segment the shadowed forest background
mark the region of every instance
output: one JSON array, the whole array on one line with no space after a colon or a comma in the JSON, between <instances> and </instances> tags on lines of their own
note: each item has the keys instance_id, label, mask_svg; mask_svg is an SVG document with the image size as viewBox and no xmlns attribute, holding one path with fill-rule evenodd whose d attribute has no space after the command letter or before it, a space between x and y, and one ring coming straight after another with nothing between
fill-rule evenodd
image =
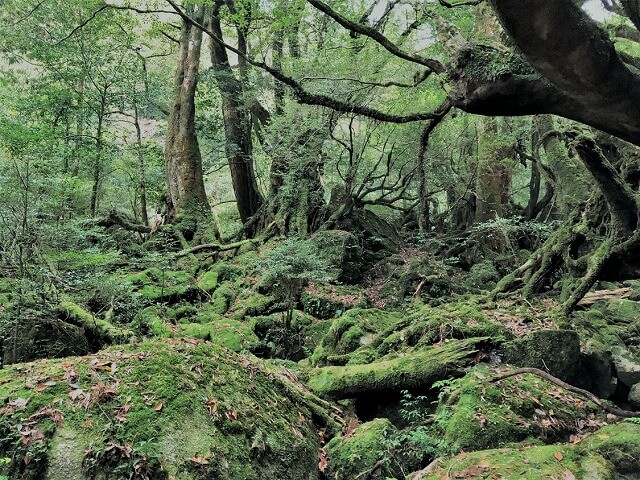
<instances>
[{"instance_id":1,"label":"shadowed forest background","mask_svg":"<svg viewBox=\"0 0 640 480\"><path fill-rule=\"evenodd\" d=\"M640 89L640 3L636 0L437 0L228 0L194 1L0 0L0 480L260 479L640 479Z\"/></svg>"}]
</instances>

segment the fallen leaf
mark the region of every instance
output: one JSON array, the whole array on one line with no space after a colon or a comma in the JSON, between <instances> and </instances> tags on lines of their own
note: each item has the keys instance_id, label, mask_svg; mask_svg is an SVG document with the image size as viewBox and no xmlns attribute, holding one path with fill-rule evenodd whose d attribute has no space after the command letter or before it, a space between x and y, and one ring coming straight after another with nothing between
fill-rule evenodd
<instances>
[{"instance_id":1,"label":"fallen leaf","mask_svg":"<svg viewBox=\"0 0 640 480\"><path fill-rule=\"evenodd\" d=\"M78 388L76 388L69 393L70 398L74 401L79 397L79 396L84 394L84 392L82 389Z\"/></svg>"},{"instance_id":2,"label":"fallen leaf","mask_svg":"<svg viewBox=\"0 0 640 480\"><path fill-rule=\"evenodd\" d=\"M156 411L161 411L163 409L164 405L162 402L158 402L154 404L152 408Z\"/></svg>"},{"instance_id":3,"label":"fallen leaf","mask_svg":"<svg viewBox=\"0 0 640 480\"><path fill-rule=\"evenodd\" d=\"M16 409L24 409L29 402L29 399L19 398L18 398L8 403L8 405Z\"/></svg>"},{"instance_id":4,"label":"fallen leaf","mask_svg":"<svg viewBox=\"0 0 640 480\"><path fill-rule=\"evenodd\" d=\"M199 457L195 456L188 459L190 461L196 464L201 465L207 465L210 463L207 459L203 457Z\"/></svg>"},{"instance_id":5,"label":"fallen leaf","mask_svg":"<svg viewBox=\"0 0 640 480\"><path fill-rule=\"evenodd\" d=\"M320 456L318 464L318 468L320 472L324 472L326 469L328 465L326 450L322 449L320 451Z\"/></svg>"},{"instance_id":6,"label":"fallen leaf","mask_svg":"<svg viewBox=\"0 0 640 480\"><path fill-rule=\"evenodd\" d=\"M564 457L563 456L560 451L559 453L559 451L555 453L554 456L558 461L562 461Z\"/></svg>"}]
</instances>

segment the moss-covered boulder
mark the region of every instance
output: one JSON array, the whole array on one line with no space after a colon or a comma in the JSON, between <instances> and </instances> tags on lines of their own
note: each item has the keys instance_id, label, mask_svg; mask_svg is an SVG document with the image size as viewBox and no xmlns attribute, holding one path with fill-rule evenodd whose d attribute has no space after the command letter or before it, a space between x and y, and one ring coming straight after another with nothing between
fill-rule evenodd
<instances>
[{"instance_id":1,"label":"moss-covered boulder","mask_svg":"<svg viewBox=\"0 0 640 480\"><path fill-rule=\"evenodd\" d=\"M341 366L333 366L317 368L310 371L309 387L319 395L325 395L335 398L353 398L367 395L398 392L402 390L412 390L429 389L434 382L461 374L463 368L471 361L471 357L487 344L489 339L485 338L475 338L465 340L448 342L440 346L421 349L406 355L388 360L376 361L370 364Z\"/></svg>"},{"instance_id":2,"label":"moss-covered boulder","mask_svg":"<svg viewBox=\"0 0 640 480\"><path fill-rule=\"evenodd\" d=\"M569 330L537 330L523 337L506 343L503 347L504 362L523 367L532 367L545 370L557 377L570 383L574 382L579 376L581 369L580 339L576 331Z\"/></svg>"},{"instance_id":3,"label":"moss-covered boulder","mask_svg":"<svg viewBox=\"0 0 640 480\"><path fill-rule=\"evenodd\" d=\"M63 301L58 304L58 314L62 320L82 328L95 348L112 343L124 343L130 341L135 334L129 329L114 324L107 320L94 315L76 303L69 301Z\"/></svg>"},{"instance_id":4,"label":"moss-covered boulder","mask_svg":"<svg viewBox=\"0 0 640 480\"><path fill-rule=\"evenodd\" d=\"M638 478L638 467L640 460L640 425L624 422L616 425L605 426L581 442L574 444L506 448L463 453L448 459L443 459L425 470L408 477L413 480L440 480L444 478L495 479L514 479L537 480L542 479L609 480Z\"/></svg>"},{"instance_id":5,"label":"moss-covered boulder","mask_svg":"<svg viewBox=\"0 0 640 480\"><path fill-rule=\"evenodd\" d=\"M0 402L3 406L0 421L0 457L12 458L10 464L0 466L0 474L16 480L40 478L45 480L141 478L194 480L204 478L243 480L272 478L293 480L318 478L319 437L313 422L315 407L303 400L315 398L303 387L266 368L250 357L236 354L224 348L200 341L149 341L139 345L107 349L95 355L15 365L0 371Z\"/></svg>"},{"instance_id":6,"label":"moss-covered boulder","mask_svg":"<svg viewBox=\"0 0 640 480\"><path fill-rule=\"evenodd\" d=\"M402 322L397 323L394 327L380 334L372 341L372 346L378 350L381 355L397 352L403 352L408 348L432 346L453 339L462 339L476 337L492 337L498 342L502 339L510 339L514 337L511 331L502 325L488 318L478 305L467 299L459 302L436 307L424 306L419 308L405 316Z\"/></svg>"},{"instance_id":7,"label":"moss-covered boulder","mask_svg":"<svg viewBox=\"0 0 640 480\"><path fill-rule=\"evenodd\" d=\"M218 285L218 272L214 270L211 270L204 273L197 279L196 284L198 288L205 292L210 294L215 290Z\"/></svg>"},{"instance_id":8,"label":"moss-covered boulder","mask_svg":"<svg viewBox=\"0 0 640 480\"><path fill-rule=\"evenodd\" d=\"M447 385L436 413L436 432L445 441L445 451L479 450L504 446L527 439L533 439L547 443L568 440L569 436L583 431L577 427L578 423L599 425L596 420L604 413L594 405L534 375L527 374L507 378L498 382L490 381L494 373L480 365L465 376Z\"/></svg>"},{"instance_id":9,"label":"moss-covered boulder","mask_svg":"<svg viewBox=\"0 0 640 480\"><path fill-rule=\"evenodd\" d=\"M384 457L389 446L391 437L398 431L389 420L384 418L378 418L359 426L347 436L334 437L325 447L328 462L326 472L327 478L337 480L358 478L358 475L363 474L374 466L376 462ZM386 468L381 468L374 478L384 478L396 472L385 472Z\"/></svg>"},{"instance_id":10,"label":"moss-covered boulder","mask_svg":"<svg viewBox=\"0 0 640 480\"><path fill-rule=\"evenodd\" d=\"M375 309L353 309L346 312L334 321L321 343L314 352L311 358L312 365L321 365L325 364L336 365L355 364L363 355L351 357L351 353L361 348L370 345L377 335L392 328L400 322L401 318L398 314Z\"/></svg>"},{"instance_id":11,"label":"moss-covered boulder","mask_svg":"<svg viewBox=\"0 0 640 480\"><path fill-rule=\"evenodd\" d=\"M116 280L131 286L131 290L144 304L149 305L158 302L165 302L174 303L182 299L189 298L195 290L194 279L192 273L186 270L172 270L156 268L155 267L136 273L127 275L123 278Z\"/></svg>"}]
</instances>

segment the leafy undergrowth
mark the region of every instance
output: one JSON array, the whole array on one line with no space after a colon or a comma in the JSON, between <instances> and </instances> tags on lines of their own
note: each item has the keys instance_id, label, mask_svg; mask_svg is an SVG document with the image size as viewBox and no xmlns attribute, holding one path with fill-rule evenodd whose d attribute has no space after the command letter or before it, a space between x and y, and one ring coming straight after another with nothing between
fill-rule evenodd
<instances>
[{"instance_id":1,"label":"leafy undergrowth","mask_svg":"<svg viewBox=\"0 0 640 480\"><path fill-rule=\"evenodd\" d=\"M319 437L309 409L289 385L253 357L236 354L222 347L197 341L167 340L107 349L93 356L41 361L13 366L0 371L0 398L6 399L2 409L0 455L12 459L6 470L10 478L41 478L49 465L48 479L68 478L64 472L76 472L69 478L145 479L180 478L261 479L265 478L298 479L317 471Z\"/></svg>"}]
</instances>

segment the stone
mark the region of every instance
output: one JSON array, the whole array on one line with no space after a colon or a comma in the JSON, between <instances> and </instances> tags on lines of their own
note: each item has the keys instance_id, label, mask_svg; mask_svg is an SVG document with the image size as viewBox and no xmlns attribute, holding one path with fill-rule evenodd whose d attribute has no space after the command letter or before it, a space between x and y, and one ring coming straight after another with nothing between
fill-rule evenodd
<instances>
[{"instance_id":1,"label":"stone","mask_svg":"<svg viewBox=\"0 0 640 480\"><path fill-rule=\"evenodd\" d=\"M640 383L640 358L633 355L630 351L623 347L619 346L614 346L612 349L612 358L616 371L616 375L623 384L630 388L636 384Z\"/></svg>"},{"instance_id":2,"label":"stone","mask_svg":"<svg viewBox=\"0 0 640 480\"><path fill-rule=\"evenodd\" d=\"M539 330L518 339L505 343L503 349L503 359L505 363L509 363L519 367L531 367L543 370L565 381L572 383L579 377L581 364L580 341L577 332L569 330Z\"/></svg>"},{"instance_id":3,"label":"stone","mask_svg":"<svg viewBox=\"0 0 640 480\"><path fill-rule=\"evenodd\" d=\"M584 348L581 359L581 373L578 384L601 398L607 399L613 395L617 383L613 375L614 368L611 353L604 345L596 342L589 342Z\"/></svg>"},{"instance_id":4,"label":"stone","mask_svg":"<svg viewBox=\"0 0 640 480\"><path fill-rule=\"evenodd\" d=\"M635 409L640 409L640 383L639 383L632 386L630 392L628 396L628 400L632 407L637 408Z\"/></svg>"}]
</instances>

